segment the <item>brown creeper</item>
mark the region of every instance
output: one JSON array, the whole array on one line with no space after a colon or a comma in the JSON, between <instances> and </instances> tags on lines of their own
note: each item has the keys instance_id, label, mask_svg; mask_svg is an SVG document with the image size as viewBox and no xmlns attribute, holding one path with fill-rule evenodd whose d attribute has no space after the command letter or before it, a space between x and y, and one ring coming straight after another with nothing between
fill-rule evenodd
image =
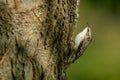
<instances>
[{"instance_id":1,"label":"brown creeper","mask_svg":"<svg viewBox=\"0 0 120 80\"><path fill-rule=\"evenodd\" d=\"M91 41L91 30L89 26L87 26L84 30L77 35L75 39L75 44L74 49L77 50L80 46L82 50L82 47L84 50Z\"/></svg>"},{"instance_id":2,"label":"brown creeper","mask_svg":"<svg viewBox=\"0 0 120 80\"><path fill-rule=\"evenodd\" d=\"M77 35L75 39L75 42L74 49L71 56L69 57L68 62L68 63L72 63L81 56L91 41L92 39L91 34L91 30L89 26L87 26L83 31L78 34Z\"/></svg>"}]
</instances>

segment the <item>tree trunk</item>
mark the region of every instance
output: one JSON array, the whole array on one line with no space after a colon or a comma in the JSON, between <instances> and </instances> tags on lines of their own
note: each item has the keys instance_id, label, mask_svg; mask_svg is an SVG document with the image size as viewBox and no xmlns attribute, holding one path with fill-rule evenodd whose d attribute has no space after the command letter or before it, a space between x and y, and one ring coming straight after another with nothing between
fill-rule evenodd
<instances>
[{"instance_id":1,"label":"tree trunk","mask_svg":"<svg viewBox=\"0 0 120 80\"><path fill-rule=\"evenodd\" d=\"M78 18L78 14L79 0L0 0L0 80L66 80L66 70L69 66L72 63L77 59L78 59L85 49L87 45L83 46L85 41L83 41L76 50L74 47L74 41L72 37L73 32L76 25L76 22ZM91 40L91 38L88 39Z\"/></svg>"}]
</instances>

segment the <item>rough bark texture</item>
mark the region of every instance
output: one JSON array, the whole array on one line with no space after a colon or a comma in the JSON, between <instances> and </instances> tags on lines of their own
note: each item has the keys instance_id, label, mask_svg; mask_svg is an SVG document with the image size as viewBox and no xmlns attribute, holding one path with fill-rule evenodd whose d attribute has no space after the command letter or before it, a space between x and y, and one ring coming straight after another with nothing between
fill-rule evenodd
<instances>
[{"instance_id":1,"label":"rough bark texture","mask_svg":"<svg viewBox=\"0 0 120 80\"><path fill-rule=\"evenodd\" d=\"M66 80L66 70L72 62L73 62L80 56L81 52L79 50L78 52L74 54L74 42L72 39L73 30L74 30L78 16L78 12L79 0L0 0L0 80ZM75 56L72 59L71 56Z\"/></svg>"}]
</instances>

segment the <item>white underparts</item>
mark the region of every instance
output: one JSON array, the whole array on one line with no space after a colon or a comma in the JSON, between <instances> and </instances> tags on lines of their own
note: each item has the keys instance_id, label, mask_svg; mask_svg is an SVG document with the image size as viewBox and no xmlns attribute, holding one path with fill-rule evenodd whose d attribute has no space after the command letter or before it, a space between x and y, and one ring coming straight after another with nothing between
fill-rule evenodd
<instances>
[{"instance_id":1,"label":"white underparts","mask_svg":"<svg viewBox=\"0 0 120 80\"><path fill-rule=\"evenodd\" d=\"M78 49L78 48L81 43L82 41L83 43L84 39L87 45L90 41L89 42L88 38L91 38L91 31L90 27L86 27L83 31L78 34L77 35L75 39L75 44L74 48L77 49Z\"/></svg>"}]
</instances>

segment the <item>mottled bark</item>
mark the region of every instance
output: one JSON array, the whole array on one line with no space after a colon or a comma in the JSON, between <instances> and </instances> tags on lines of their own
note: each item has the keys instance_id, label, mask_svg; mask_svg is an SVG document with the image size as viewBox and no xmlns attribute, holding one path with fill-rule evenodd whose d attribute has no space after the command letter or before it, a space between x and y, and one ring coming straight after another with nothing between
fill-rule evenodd
<instances>
[{"instance_id":1,"label":"mottled bark","mask_svg":"<svg viewBox=\"0 0 120 80\"><path fill-rule=\"evenodd\" d=\"M0 80L66 80L66 70L72 62L74 62L80 55L83 51L81 52L80 50L76 52L74 48L74 40L72 40L72 37L74 29L76 25L76 23L78 16L78 12L79 0L0 0ZM71 56L75 56L72 59Z\"/></svg>"}]
</instances>

